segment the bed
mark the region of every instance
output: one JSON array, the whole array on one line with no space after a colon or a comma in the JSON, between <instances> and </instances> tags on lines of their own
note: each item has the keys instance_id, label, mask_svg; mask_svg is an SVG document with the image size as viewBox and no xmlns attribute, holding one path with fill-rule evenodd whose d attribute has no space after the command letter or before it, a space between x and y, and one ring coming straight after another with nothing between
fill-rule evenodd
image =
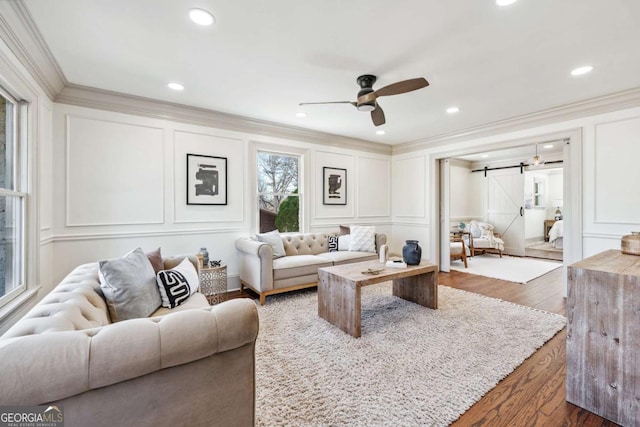
<instances>
[{"instance_id":1,"label":"bed","mask_svg":"<svg viewBox=\"0 0 640 427\"><path fill-rule=\"evenodd\" d=\"M553 246L554 248L559 249L563 249L563 220L557 220L553 225L549 231L548 235L549 241Z\"/></svg>"}]
</instances>

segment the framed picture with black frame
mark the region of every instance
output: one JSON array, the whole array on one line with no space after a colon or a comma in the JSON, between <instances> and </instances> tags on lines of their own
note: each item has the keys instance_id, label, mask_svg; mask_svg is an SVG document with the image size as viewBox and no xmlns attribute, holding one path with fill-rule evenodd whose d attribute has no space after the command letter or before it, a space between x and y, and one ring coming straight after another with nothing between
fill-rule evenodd
<instances>
[{"instance_id":1,"label":"framed picture with black frame","mask_svg":"<svg viewBox=\"0 0 640 427\"><path fill-rule=\"evenodd\" d=\"M328 167L323 167L323 205L347 205L347 170L345 169Z\"/></svg>"},{"instance_id":2,"label":"framed picture with black frame","mask_svg":"<svg viewBox=\"0 0 640 427\"><path fill-rule=\"evenodd\" d=\"M187 205L227 205L227 158L212 156L192 154L187 154L187 177L186 181L187 193Z\"/></svg>"}]
</instances>

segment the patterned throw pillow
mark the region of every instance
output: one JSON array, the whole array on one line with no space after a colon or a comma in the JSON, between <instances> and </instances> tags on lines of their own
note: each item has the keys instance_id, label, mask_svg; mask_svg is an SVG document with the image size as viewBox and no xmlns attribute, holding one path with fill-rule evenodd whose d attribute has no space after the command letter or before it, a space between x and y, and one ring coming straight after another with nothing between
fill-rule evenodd
<instances>
[{"instance_id":1,"label":"patterned throw pillow","mask_svg":"<svg viewBox=\"0 0 640 427\"><path fill-rule=\"evenodd\" d=\"M334 252L338 251L338 236L336 235L329 235L328 238L328 248L329 252Z\"/></svg>"},{"instance_id":2,"label":"patterned throw pillow","mask_svg":"<svg viewBox=\"0 0 640 427\"><path fill-rule=\"evenodd\" d=\"M375 226L357 226L353 225L351 227L349 251L373 252L374 253L376 252L375 247Z\"/></svg>"},{"instance_id":3,"label":"patterned throw pillow","mask_svg":"<svg viewBox=\"0 0 640 427\"><path fill-rule=\"evenodd\" d=\"M196 269L187 257L181 263L172 269L160 271L157 276L157 283L160 293L163 307L174 308L186 301L197 289L199 284L199 279Z\"/></svg>"}]
</instances>

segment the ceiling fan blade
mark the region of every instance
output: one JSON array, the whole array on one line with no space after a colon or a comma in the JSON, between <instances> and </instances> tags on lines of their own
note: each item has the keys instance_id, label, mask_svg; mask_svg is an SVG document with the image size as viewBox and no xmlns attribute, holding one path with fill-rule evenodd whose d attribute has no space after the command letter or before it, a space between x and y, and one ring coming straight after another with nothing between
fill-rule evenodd
<instances>
[{"instance_id":1,"label":"ceiling fan blade","mask_svg":"<svg viewBox=\"0 0 640 427\"><path fill-rule=\"evenodd\" d=\"M405 93L423 88L429 85L428 81L423 78L414 78L416 79L411 79L394 83L377 90L374 92L379 96L387 96L400 94Z\"/></svg>"},{"instance_id":2,"label":"ceiling fan blade","mask_svg":"<svg viewBox=\"0 0 640 427\"><path fill-rule=\"evenodd\" d=\"M343 104L345 103L350 104L354 106L357 106L356 102L348 101L335 101L331 102L313 102L299 103L300 106L306 105L310 105L329 104Z\"/></svg>"},{"instance_id":3,"label":"ceiling fan blade","mask_svg":"<svg viewBox=\"0 0 640 427\"><path fill-rule=\"evenodd\" d=\"M375 109L371 111L371 118L375 126L379 126L385 124L386 122L384 112L378 103L376 103L376 107Z\"/></svg>"}]
</instances>

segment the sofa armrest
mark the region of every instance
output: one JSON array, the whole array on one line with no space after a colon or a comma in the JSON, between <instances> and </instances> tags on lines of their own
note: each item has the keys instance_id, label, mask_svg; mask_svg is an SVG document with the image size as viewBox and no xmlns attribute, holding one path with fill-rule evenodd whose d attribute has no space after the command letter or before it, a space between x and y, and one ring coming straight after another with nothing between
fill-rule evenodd
<instances>
[{"instance_id":1,"label":"sofa armrest","mask_svg":"<svg viewBox=\"0 0 640 427\"><path fill-rule=\"evenodd\" d=\"M43 333L35 335L0 340L0 376L6 386L0 387L0 405L38 405L145 375L167 368L192 362L254 342L258 332L258 316L255 304L251 300L237 299L206 309L195 309L173 313L160 317L128 320L93 329L74 331Z\"/></svg>"},{"instance_id":2,"label":"sofa armrest","mask_svg":"<svg viewBox=\"0 0 640 427\"><path fill-rule=\"evenodd\" d=\"M261 292L273 289L273 252L272 247L268 244L245 238L241 238L235 242L239 257L240 280L245 284L251 287L255 290Z\"/></svg>"}]
</instances>

